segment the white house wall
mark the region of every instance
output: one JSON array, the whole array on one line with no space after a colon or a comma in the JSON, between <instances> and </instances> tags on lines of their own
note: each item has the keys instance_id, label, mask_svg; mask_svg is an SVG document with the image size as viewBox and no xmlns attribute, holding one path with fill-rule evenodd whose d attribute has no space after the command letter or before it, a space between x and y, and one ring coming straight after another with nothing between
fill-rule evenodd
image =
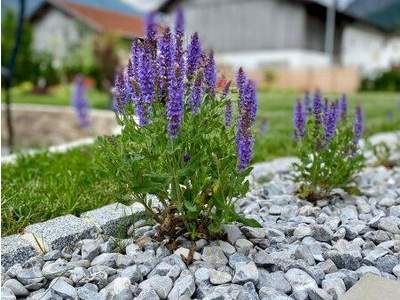
<instances>
[{"instance_id":1,"label":"white house wall","mask_svg":"<svg viewBox=\"0 0 400 300\"><path fill-rule=\"evenodd\" d=\"M372 76L381 71L390 67L391 65L400 63L400 38L398 35L397 37L386 35L377 30L365 25L356 24L347 27L344 32L343 37L342 61L344 65L351 66L358 66L363 75Z\"/></svg>"},{"instance_id":2,"label":"white house wall","mask_svg":"<svg viewBox=\"0 0 400 300\"><path fill-rule=\"evenodd\" d=\"M246 67L246 69L254 69L270 67L294 67L322 67L329 66L330 61L328 56L322 52L299 49L282 49L278 50L245 51L220 53L218 55L218 62L229 65L237 68L241 66Z\"/></svg>"},{"instance_id":3,"label":"white house wall","mask_svg":"<svg viewBox=\"0 0 400 300\"><path fill-rule=\"evenodd\" d=\"M48 52L52 54L54 59L54 63L56 67L60 65L63 59L67 57L72 47L80 41L80 37L79 28L80 24L74 19L55 9L49 9L43 17L36 21L33 27L34 28L33 33L34 34L33 41L33 46L35 50L43 52Z\"/></svg>"}]
</instances>

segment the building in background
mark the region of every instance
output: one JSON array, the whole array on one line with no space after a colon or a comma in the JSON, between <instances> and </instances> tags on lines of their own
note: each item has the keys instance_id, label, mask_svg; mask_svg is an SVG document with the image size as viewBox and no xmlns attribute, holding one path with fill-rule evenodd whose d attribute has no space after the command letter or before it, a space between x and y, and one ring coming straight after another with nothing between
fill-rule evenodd
<instances>
[{"instance_id":1,"label":"building in background","mask_svg":"<svg viewBox=\"0 0 400 300\"><path fill-rule=\"evenodd\" d=\"M182 6L186 13L187 33L198 31L205 46L216 50L220 62L233 67L244 66L257 72L259 81L265 82L268 77L280 87L293 87L297 89L309 89L318 88L335 91L339 89L353 91L358 88L361 76L372 74L400 59L400 51L395 52L399 37L391 26L384 26L376 20L351 13L348 9L335 9L333 48L332 55L325 51L325 41L328 5L334 1L308 0L166 0L160 7L160 12L165 13L167 22L178 5ZM373 55L381 55L385 57L384 62L370 63ZM366 47L372 31L375 40ZM374 53L375 48L380 48L379 54ZM364 0L356 0L352 2L364 2ZM400 0L391 0L396 3Z\"/></svg>"},{"instance_id":2,"label":"building in background","mask_svg":"<svg viewBox=\"0 0 400 300\"><path fill-rule=\"evenodd\" d=\"M120 1L79 0L44 0L29 14L29 19L32 24L33 32L33 47L35 51L50 53L56 66L60 65L76 48L81 46L82 41L98 33L110 33L122 39L129 40L138 36L142 36L144 31L143 18L143 14L134 10L131 6L125 5Z\"/></svg>"},{"instance_id":3,"label":"building in background","mask_svg":"<svg viewBox=\"0 0 400 300\"><path fill-rule=\"evenodd\" d=\"M353 0L346 9L347 13L355 17L356 21L346 27L343 38L343 48L342 63L345 65L351 65L359 67L360 71L367 76L373 76L377 73L394 66L400 66L400 0Z\"/></svg>"}]
</instances>

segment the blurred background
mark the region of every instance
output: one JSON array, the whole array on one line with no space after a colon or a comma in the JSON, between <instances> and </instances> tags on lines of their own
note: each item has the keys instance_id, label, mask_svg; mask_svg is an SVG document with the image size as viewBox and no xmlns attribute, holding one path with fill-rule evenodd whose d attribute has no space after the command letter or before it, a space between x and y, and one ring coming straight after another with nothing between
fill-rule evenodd
<instances>
[{"instance_id":1,"label":"blurred background","mask_svg":"<svg viewBox=\"0 0 400 300\"><path fill-rule=\"evenodd\" d=\"M383 106L380 118L387 119L396 114L396 102L400 88L400 0L172 0L1 0L1 27L2 103L23 104L10 107L2 106L2 153L29 148L47 147L94 135L110 133L116 125L111 112L97 112L97 109L110 110L112 100L111 89L115 72L128 61L131 40L144 35L144 16L151 11L158 11L158 22L164 27L170 25L177 7L182 6L186 17L186 39L197 30L205 47L215 49L219 70L231 78L238 66L243 66L258 84L261 107L265 104L267 109L260 112L259 122L266 128L269 120L279 115L279 110L289 113L294 100L306 91L320 90L329 94L347 93L359 101L370 98L379 101L390 98L392 102ZM17 39L18 51L13 59ZM24 8L20 18L22 1Z\"/></svg>"}]
</instances>

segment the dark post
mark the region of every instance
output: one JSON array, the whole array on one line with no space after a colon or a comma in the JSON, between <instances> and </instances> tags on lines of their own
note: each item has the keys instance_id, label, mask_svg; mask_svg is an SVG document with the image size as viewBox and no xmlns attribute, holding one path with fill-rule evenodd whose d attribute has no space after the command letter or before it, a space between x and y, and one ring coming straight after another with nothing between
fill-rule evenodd
<instances>
[{"instance_id":1,"label":"dark post","mask_svg":"<svg viewBox=\"0 0 400 300\"><path fill-rule=\"evenodd\" d=\"M25 7L25 0L19 0L20 5L19 6L19 13L18 24L16 30L15 36L15 40L14 44L8 65L8 69L6 73L5 86L6 98L5 96L6 104L6 118L8 130L8 145L11 153L14 145L14 136L12 123L11 106L11 99L10 90L12 86L13 75L16 61L16 57L18 52L19 47L23 28L24 17Z\"/></svg>"}]
</instances>

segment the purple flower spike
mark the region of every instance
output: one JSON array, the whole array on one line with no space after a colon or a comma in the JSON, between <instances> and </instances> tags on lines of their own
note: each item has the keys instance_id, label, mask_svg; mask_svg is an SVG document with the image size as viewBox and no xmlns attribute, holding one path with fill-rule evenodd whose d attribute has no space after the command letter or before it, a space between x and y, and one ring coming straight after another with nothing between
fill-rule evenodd
<instances>
[{"instance_id":1,"label":"purple flower spike","mask_svg":"<svg viewBox=\"0 0 400 300\"><path fill-rule=\"evenodd\" d=\"M354 133L353 142L356 146L357 145L362 135L364 127L364 121L363 114L362 110L360 106L357 106L355 112L355 117L353 123L354 129Z\"/></svg>"},{"instance_id":2,"label":"purple flower spike","mask_svg":"<svg viewBox=\"0 0 400 300\"><path fill-rule=\"evenodd\" d=\"M138 77L141 94L136 101L137 115L139 119L139 125L141 126L145 125L149 123L150 111L150 107L154 97L154 77L153 63L149 49L143 49L139 61L139 66L140 65Z\"/></svg>"},{"instance_id":3,"label":"purple flower spike","mask_svg":"<svg viewBox=\"0 0 400 300\"><path fill-rule=\"evenodd\" d=\"M160 87L164 95L168 95L167 89L170 78L173 74L173 64L174 50L174 46L170 30L171 29L167 28L164 33L159 43L159 50L158 63L160 82Z\"/></svg>"},{"instance_id":4,"label":"purple flower spike","mask_svg":"<svg viewBox=\"0 0 400 300\"><path fill-rule=\"evenodd\" d=\"M317 126L321 124L322 122L322 101L321 96L319 93L315 93L313 101L313 112Z\"/></svg>"},{"instance_id":5,"label":"purple flower spike","mask_svg":"<svg viewBox=\"0 0 400 300\"><path fill-rule=\"evenodd\" d=\"M84 84L84 77L80 75L78 75L75 79L75 83L74 92L73 96L72 103L75 109L78 119L79 125L81 128L85 128L89 126L90 124L88 113L89 113L89 107L88 102L85 95L86 92Z\"/></svg>"},{"instance_id":6,"label":"purple flower spike","mask_svg":"<svg viewBox=\"0 0 400 300\"><path fill-rule=\"evenodd\" d=\"M345 94L343 94L340 99L339 102L339 108L340 118L341 120L345 120L347 117L347 109L348 107L347 98Z\"/></svg>"},{"instance_id":7,"label":"purple flower spike","mask_svg":"<svg viewBox=\"0 0 400 300\"><path fill-rule=\"evenodd\" d=\"M200 106L203 95L203 72L199 71L196 76L192 90L189 99L189 105L193 114L197 114L199 111Z\"/></svg>"},{"instance_id":8,"label":"purple flower spike","mask_svg":"<svg viewBox=\"0 0 400 300\"><path fill-rule=\"evenodd\" d=\"M146 33L147 39L151 40L155 40L156 38L157 26L155 22L156 12L153 11L148 14L145 19Z\"/></svg>"},{"instance_id":9,"label":"purple flower spike","mask_svg":"<svg viewBox=\"0 0 400 300\"><path fill-rule=\"evenodd\" d=\"M196 31L192 36L190 43L188 47L187 58L187 65L186 76L189 81L191 80L199 64L201 58L202 52L202 50L198 35Z\"/></svg>"},{"instance_id":10,"label":"purple flower spike","mask_svg":"<svg viewBox=\"0 0 400 300\"><path fill-rule=\"evenodd\" d=\"M170 80L168 90L167 112L167 116L168 122L167 129L169 134L171 138L176 138L182 123L184 108L184 83L183 79L184 75L183 72L183 68L179 67L184 63L179 60L183 60L182 56L177 57L178 61L175 63L175 67L174 74Z\"/></svg>"},{"instance_id":11,"label":"purple flower spike","mask_svg":"<svg viewBox=\"0 0 400 300\"><path fill-rule=\"evenodd\" d=\"M298 140L304 137L305 131L305 124L306 120L305 115L305 110L301 101L297 100L294 111L294 124L295 128L294 133L295 140Z\"/></svg>"},{"instance_id":12,"label":"purple flower spike","mask_svg":"<svg viewBox=\"0 0 400 300\"><path fill-rule=\"evenodd\" d=\"M214 98L215 94L216 82L217 73L216 75L216 68L213 51L210 51L206 64L204 71L205 82L206 90L207 94L211 97Z\"/></svg>"},{"instance_id":13,"label":"purple flower spike","mask_svg":"<svg viewBox=\"0 0 400 300\"><path fill-rule=\"evenodd\" d=\"M250 163L252 157L253 151L253 146L254 142L251 129L255 121L257 106L256 87L253 81L248 81L243 92L245 93L239 97L244 100L239 104L239 113L240 111L238 129L236 139L238 156L239 160L238 165L238 170L244 170Z\"/></svg>"},{"instance_id":14,"label":"purple flower spike","mask_svg":"<svg viewBox=\"0 0 400 300\"><path fill-rule=\"evenodd\" d=\"M225 86L222 95L222 99L225 99L226 106L225 107L225 127L230 127L232 123L232 103L231 99L229 95L229 90L231 83L231 81L228 81Z\"/></svg>"},{"instance_id":15,"label":"purple flower spike","mask_svg":"<svg viewBox=\"0 0 400 300\"><path fill-rule=\"evenodd\" d=\"M126 88L124 72L120 71L122 72L117 72L116 77L115 75L115 80L113 92L113 107L116 112L121 113L124 111L126 103L127 103L128 96Z\"/></svg>"},{"instance_id":16,"label":"purple flower spike","mask_svg":"<svg viewBox=\"0 0 400 300\"><path fill-rule=\"evenodd\" d=\"M243 100L245 87L246 85L246 76L244 72L242 67L240 67L237 74L236 79L236 84L238 89L239 95L239 110L241 106L240 104Z\"/></svg>"},{"instance_id":17,"label":"purple flower spike","mask_svg":"<svg viewBox=\"0 0 400 300\"><path fill-rule=\"evenodd\" d=\"M182 7L178 7L176 11L175 22L175 31L176 35L182 38L183 38L184 32L184 15Z\"/></svg>"},{"instance_id":18,"label":"purple flower spike","mask_svg":"<svg viewBox=\"0 0 400 300\"><path fill-rule=\"evenodd\" d=\"M332 139L335 134L337 122L338 113L337 112L337 104L336 102L332 102L329 109L328 110L327 116L325 124L325 134L324 139L325 137L325 142L327 143Z\"/></svg>"}]
</instances>

